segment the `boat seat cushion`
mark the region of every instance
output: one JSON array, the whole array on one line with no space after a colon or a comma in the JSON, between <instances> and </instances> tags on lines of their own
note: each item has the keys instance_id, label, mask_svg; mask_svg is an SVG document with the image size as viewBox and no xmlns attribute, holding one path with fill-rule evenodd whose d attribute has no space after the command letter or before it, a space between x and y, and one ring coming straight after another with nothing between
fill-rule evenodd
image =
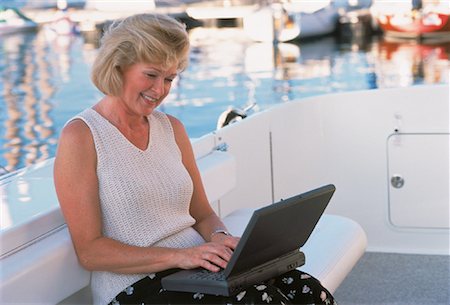
<instances>
[{"instance_id":1,"label":"boat seat cushion","mask_svg":"<svg viewBox=\"0 0 450 305\"><path fill-rule=\"evenodd\" d=\"M305 265L299 268L299 269L310 274L320 280L323 286L333 293L365 252L367 241L366 235L361 226L351 219L340 216L328 214L324 214L320 220L306 244L301 249L305 253L306 261ZM241 236L245 228L253 213L253 209L239 209L226 216L223 220L229 231L234 235Z\"/></svg>"}]
</instances>

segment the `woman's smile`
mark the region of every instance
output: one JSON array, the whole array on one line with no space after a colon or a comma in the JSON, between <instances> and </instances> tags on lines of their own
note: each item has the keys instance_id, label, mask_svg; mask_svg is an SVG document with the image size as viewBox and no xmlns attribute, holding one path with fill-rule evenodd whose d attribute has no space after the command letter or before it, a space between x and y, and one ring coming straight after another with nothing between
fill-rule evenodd
<instances>
[{"instance_id":1,"label":"woman's smile","mask_svg":"<svg viewBox=\"0 0 450 305\"><path fill-rule=\"evenodd\" d=\"M142 98L143 98L145 102L150 104L153 105L153 104L157 104L159 100L158 98L153 98L143 93L140 94Z\"/></svg>"}]
</instances>

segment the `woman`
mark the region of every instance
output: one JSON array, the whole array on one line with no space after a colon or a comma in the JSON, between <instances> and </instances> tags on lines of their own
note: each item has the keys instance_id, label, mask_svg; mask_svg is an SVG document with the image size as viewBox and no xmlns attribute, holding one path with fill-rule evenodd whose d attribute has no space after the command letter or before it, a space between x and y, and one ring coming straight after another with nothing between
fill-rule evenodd
<instances>
[{"instance_id":1,"label":"woman","mask_svg":"<svg viewBox=\"0 0 450 305\"><path fill-rule=\"evenodd\" d=\"M232 297L221 297L199 294L170 292L162 289L160 283L162 277L178 269L202 268L215 272L226 266L239 239L228 234L225 226L209 205L188 137L182 123L175 118L155 110L168 94L173 80L187 65L189 53L189 41L185 27L175 20L165 15L139 14L113 24L104 35L92 72L93 83L105 95L98 103L82 112L67 123L61 134L54 169L55 184L59 201L80 263L86 269L92 271L91 285L94 304L255 304L262 303L293 304L334 302L331 295L312 277L297 271L260 285L253 286Z\"/></svg>"}]
</instances>

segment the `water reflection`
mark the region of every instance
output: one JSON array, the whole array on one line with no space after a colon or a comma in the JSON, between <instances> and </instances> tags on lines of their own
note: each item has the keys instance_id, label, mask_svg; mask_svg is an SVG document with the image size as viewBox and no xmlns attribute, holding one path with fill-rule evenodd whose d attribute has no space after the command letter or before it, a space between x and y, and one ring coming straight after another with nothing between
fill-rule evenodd
<instances>
[{"instance_id":1,"label":"water reflection","mask_svg":"<svg viewBox=\"0 0 450 305\"><path fill-rule=\"evenodd\" d=\"M375 64L376 73L379 77L377 83L378 87L388 87L409 86L418 83L448 83L449 69L450 42L439 44L427 44L416 41L395 41L381 40L373 51L375 53L373 57L378 59Z\"/></svg>"},{"instance_id":2,"label":"water reflection","mask_svg":"<svg viewBox=\"0 0 450 305\"><path fill-rule=\"evenodd\" d=\"M54 81L58 72L62 76L67 68L67 62L68 58L62 50L46 43L42 43L43 38L39 35L30 34L3 36L3 47L1 59L2 96L0 101L5 110L6 116L1 120L5 129L2 144L2 157L4 161L0 165L5 169L9 171L48 159L54 150L50 147L56 143L55 125L51 114L53 99L56 88ZM55 67L59 67L59 70L55 72Z\"/></svg>"},{"instance_id":3,"label":"water reflection","mask_svg":"<svg viewBox=\"0 0 450 305\"><path fill-rule=\"evenodd\" d=\"M192 43L191 66L174 82L172 91L161 109L178 117L184 122L191 137L197 137L215 129L219 115L230 106L243 108L256 103L251 111L259 111L278 103L313 95L342 91L405 86L426 83L448 83L449 69L450 44L425 45L415 41L393 42L377 37L340 41L335 37L328 37L300 43L284 43L276 45L269 43L255 43L249 40L241 30L234 28L211 29L197 28L190 31ZM89 81L89 71L96 54L96 36L58 36L51 38L41 31L36 34L20 34L2 37L2 46L0 50L0 135L0 165L10 171L44 160L54 155L58 135L66 120L98 100L101 96Z\"/></svg>"}]
</instances>

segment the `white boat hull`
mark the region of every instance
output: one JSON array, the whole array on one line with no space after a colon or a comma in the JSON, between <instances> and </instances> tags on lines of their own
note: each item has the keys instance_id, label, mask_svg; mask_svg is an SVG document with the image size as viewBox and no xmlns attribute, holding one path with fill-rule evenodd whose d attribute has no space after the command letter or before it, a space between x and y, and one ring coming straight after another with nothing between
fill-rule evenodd
<instances>
[{"instance_id":1,"label":"white boat hull","mask_svg":"<svg viewBox=\"0 0 450 305\"><path fill-rule=\"evenodd\" d=\"M293 11L286 9L270 7L264 7L255 12L244 17L243 24L244 29L248 36L254 41L267 42L277 41L281 42L327 35L336 31L338 22L338 9L330 5L313 12Z\"/></svg>"},{"instance_id":2,"label":"white boat hull","mask_svg":"<svg viewBox=\"0 0 450 305\"><path fill-rule=\"evenodd\" d=\"M218 214L225 217L243 208L257 208L332 182L337 190L325 213L344 220L341 226L338 221L331 226L319 228L317 233L328 231L325 235L308 243L314 267L307 265L334 291L358 260L365 248L367 235L368 251L449 256L449 178L450 166L449 85L434 85L392 89L385 89L317 96L282 104L251 116L193 141L193 146L208 196ZM1 242L1 262L2 266L0 292L2 304L34 302L38 300L46 304L56 304L76 291L84 305L89 297L85 288L89 283L89 274L79 266L56 198L52 175L53 159L0 179L2 219ZM350 245L340 252L342 243L339 239L344 238ZM238 222L234 230L240 231L246 222ZM339 234L333 232L339 228L346 228ZM330 224L325 216L325 224Z\"/></svg>"},{"instance_id":3,"label":"white boat hull","mask_svg":"<svg viewBox=\"0 0 450 305\"><path fill-rule=\"evenodd\" d=\"M0 7L0 36L18 33L21 32L33 30L37 29L37 24L33 21L24 16L18 9L14 8L4 8Z\"/></svg>"},{"instance_id":4,"label":"white boat hull","mask_svg":"<svg viewBox=\"0 0 450 305\"><path fill-rule=\"evenodd\" d=\"M217 136L229 145L230 151L237 159L239 180L235 190L221 199L220 211L225 214L244 204L256 206L270 200L277 200L324 183L335 183L337 191L328 212L349 217L362 225L368 236L370 251L425 254L449 254L449 86L418 87L377 90L326 95L281 105L217 132ZM404 187L397 190L389 183L393 175L402 175L406 181ZM441 151L436 154L433 149Z\"/></svg>"}]
</instances>

